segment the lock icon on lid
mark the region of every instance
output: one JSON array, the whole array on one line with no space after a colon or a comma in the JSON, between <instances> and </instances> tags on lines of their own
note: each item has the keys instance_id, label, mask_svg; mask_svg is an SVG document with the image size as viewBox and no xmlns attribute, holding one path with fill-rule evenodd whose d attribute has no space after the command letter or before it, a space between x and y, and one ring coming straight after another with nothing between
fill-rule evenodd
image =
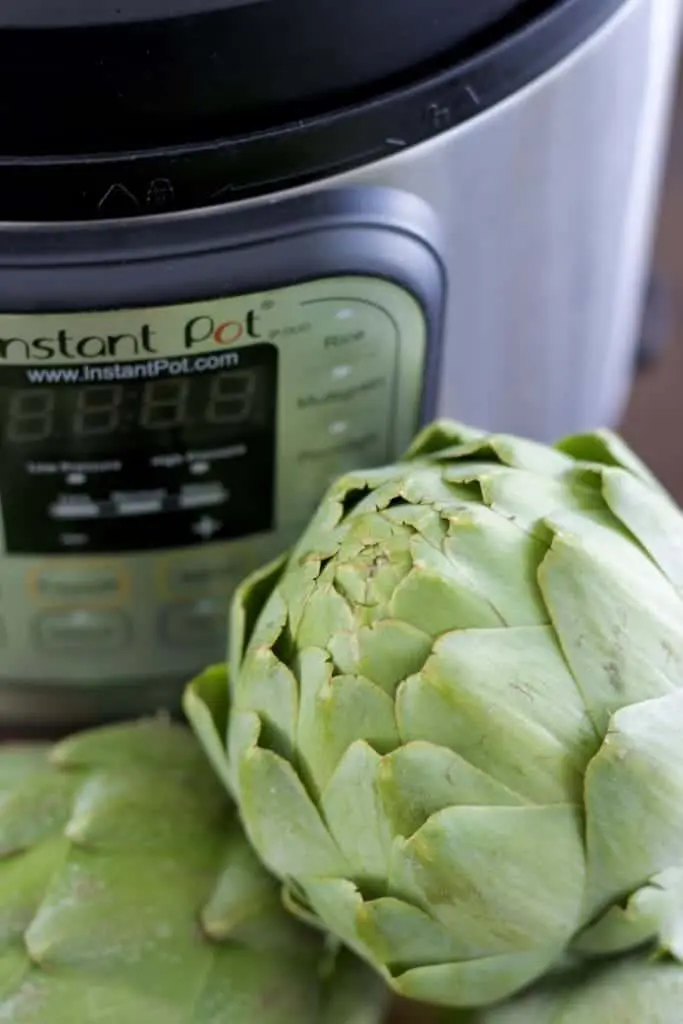
<instances>
[{"instance_id":1,"label":"lock icon on lid","mask_svg":"<svg viewBox=\"0 0 683 1024\"><path fill-rule=\"evenodd\" d=\"M166 178L159 178L151 181L147 189L145 196L145 204L147 207L157 211L166 210L174 206L175 202L175 190L170 180Z\"/></svg>"}]
</instances>

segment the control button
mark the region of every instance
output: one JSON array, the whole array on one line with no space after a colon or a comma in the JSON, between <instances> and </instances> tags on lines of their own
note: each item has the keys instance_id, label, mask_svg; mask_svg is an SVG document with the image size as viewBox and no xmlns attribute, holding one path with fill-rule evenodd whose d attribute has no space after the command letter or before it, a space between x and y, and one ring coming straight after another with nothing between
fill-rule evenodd
<instances>
[{"instance_id":1,"label":"control button","mask_svg":"<svg viewBox=\"0 0 683 1024\"><path fill-rule=\"evenodd\" d=\"M50 514L52 518L65 520L74 519L94 518L100 516L100 507L87 495L66 495L61 497L50 506Z\"/></svg>"},{"instance_id":2,"label":"control button","mask_svg":"<svg viewBox=\"0 0 683 1024\"><path fill-rule=\"evenodd\" d=\"M82 601L98 603L115 601L119 599L127 588L127 578L117 566L98 565L94 566L75 565L57 567L51 566L39 567L31 578L31 588L35 597L52 603Z\"/></svg>"},{"instance_id":3,"label":"control button","mask_svg":"<svg viewBox=\"0 0 683 1024\"><path fill-rule=\"evenodd\" d=\"M117 493L113 495L116 514L123 516L153 515L163 511L167 491L159 490L148 492Z\"/></svg>"},{"instance_id":4,"label":"control button","mask_svg":"<svg viewBox=\"0 0 683 1024\"><path fill-rule=\"evenodd\" d=\"M83 650L98 651L112 651L124 646L130 637L129 622L125 615L118 611L94 611L82 609L76 609L65 612L47 612L37 618L35 625L38 642L44 650L55 652L67 652Z\"/></svg>"},{"instance_id":5,"label":"control button","mask_svg":"<svg viewBox=\"0 0 683 1024\"><path fill-rule=\"evenodd\" d=\"M201 599L197 601L184 602L168 606L162 614L162 634L165 642L174 647L203 647L223 644L227 636L227 623L228 609L226 600Z\"/></svg>"},{"instance_id":6,"label":"control button","mask_svg":"<svg viewBox=\"0 0 683 1024\"><path fill-rule=\"evenodd\" d=\"M305 390L300 391L296 398L297 409L301 411L329 407L342 409L363 400L375 402L388 398L390 379L385 375L374 371L376 367L370 367L370 373L366 372L368 368L343 366L334 368L331 372L316 373L314 378L311 374L305 382ZM344 369L344 375L334 372Z\"/></svg>"},{"instance_id":7,"label":"control button","mask_svg":"<svg viewBox=\"0 0 683 1024\"><path fill-rule=\"evenodd\" d=\"M227 594L235 588L245 574L243 568L235 564L234 558L202 562L188 558L173 563L168 567L167 585L172 593L178 596L216 594Z\"/></svg>"},{"instance_id":8,"label":"control button","mask_svg":"<svg viewBox=\"0 0 683 1024\"><path fill-rule=\"evenodd\" d=\"M342 307L335 315L335 319L343 321L352 319L356 316L356 311L350 307Z\"/></svg>"},{"instance_id":9,"label":"control button","mask_svg":"<svg viewBox=\"0 0 683 1024\"><path fill-rule=\"evenodd\" d=\"M315 317L315 342L310 348L309 368L320 367L320 356L324 356L324 364L329 373L330 360L334 360L336 366L346 367L359 363L372 363L389 358L394 363L397 357L400 335L395 319L385 310L373 303L356 300L330 299L317 299L304 303L306 311Z\"/></svg>"},{"instance_id":10,"label":"control button","mask_svg":"<svg viewBox=\"0 0 683 1024\"><path fill-rule=\"evenodd\" d=\"M85 533L61 533L58 538L59 545L62 547L71 548L79 548L87 546L90 541L89 535Z\"/></svg>"},{"instance_id":11,"label":"control button","mask_svg":"<svg viewBox=\"0 0 683 1024\"><path fill-rule=\"evenodd\" d=\"M202 540L207 541L221 531L223 524L219 521L208 516L204 516L192 525L192 532Z\"/></svg>"},{"instance_id":12,"label":"control button","mask_svg":"<svg viewBox=\"0 0 683 1024\"><path fill-rule=\"evenodd\" d=\"M343 435L350 429L350 423L347 421L335 421L328 426L328 433L335 437Z\"/></svg>"},{"instance_id":13,"label":"control button","mask_svg":"<svg viewBox=\"0 0 683 1024\"><path fill-rule=\"evenodd\" d=\"M210 482L198 484L188 484L183 487L180 494L180 507L184 509L192 509L210 507L224 504L229 498L229 493L221 482Z\"/></svg>"},{"instance_id":14,"label":"control button","mask_svg":"<svg viewBox=\"0 0 683 1024\"><path fill-rule=\"evenodd\" d=\"M338 436L330 435L329 430L321 433L320 440L310 445L300 448L296 455L299 486L301 491L311 495L311 512L315 508L321 492L334 480L348 472L352 472L360 465L382 465L390 460L389 439L385 430L373 430L370 426L366 431L361 433L356 425L355 430Z\"/></svg>"}]
</instances>

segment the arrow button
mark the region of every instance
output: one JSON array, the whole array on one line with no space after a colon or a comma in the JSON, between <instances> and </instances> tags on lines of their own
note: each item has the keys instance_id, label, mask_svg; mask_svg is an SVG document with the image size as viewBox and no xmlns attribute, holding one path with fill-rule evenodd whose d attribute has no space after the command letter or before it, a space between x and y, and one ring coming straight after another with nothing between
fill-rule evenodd
<instances>
[{"instance_id":1,"label":"arrow button","mask_svg":"<svg viewBox=\"0 0 683 1024\"><path fill-rule=\"evenodd\" d=\"M208 516L204 516L193 524L192 531L203 540L209 540L217 533L221 530L222 526L221 522Z\"/></svg>"}]
</instances>

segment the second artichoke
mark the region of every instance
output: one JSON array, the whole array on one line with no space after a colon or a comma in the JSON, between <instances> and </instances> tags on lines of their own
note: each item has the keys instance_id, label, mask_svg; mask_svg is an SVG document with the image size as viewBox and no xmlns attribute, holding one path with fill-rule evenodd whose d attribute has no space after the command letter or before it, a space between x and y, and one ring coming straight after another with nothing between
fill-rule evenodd
<instances>
[{"instance_id":1,"label":"second artichoke","mask_svg":"<svg viewBox=\"0 0 683 1024\"><path fill-rule=\"evenodd\" d=\"M335 969L323 937L297 924L281 907L278 889L251 853L228 797L213 775L204 754L188 728L154 720L87 732L53 747L0 749L0 1022L11 1024L328 1024L378 1024L385 1005L383 986L352 957L340 957Z\"/></svg>"}]
</instances>

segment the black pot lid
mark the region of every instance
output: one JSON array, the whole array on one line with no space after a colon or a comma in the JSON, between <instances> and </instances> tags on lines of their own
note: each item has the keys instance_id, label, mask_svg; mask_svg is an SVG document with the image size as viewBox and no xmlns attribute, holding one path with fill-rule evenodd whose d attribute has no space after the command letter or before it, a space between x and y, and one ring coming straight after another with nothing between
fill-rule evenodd
<instances>
[{"instance_id":1,"label":"black pot lid","mask_svg":"<svg viewBox=\"0 0 683 1024\"><path fill-rule=\"evenodd\" d=\"M178 145L271 129L295 120L326 113L404 85L469 56L518 28L526 18L554 5L553 1L525 0L1 0L0 5L0 156L99 152Z\"/></svg>"}]
</instances>

